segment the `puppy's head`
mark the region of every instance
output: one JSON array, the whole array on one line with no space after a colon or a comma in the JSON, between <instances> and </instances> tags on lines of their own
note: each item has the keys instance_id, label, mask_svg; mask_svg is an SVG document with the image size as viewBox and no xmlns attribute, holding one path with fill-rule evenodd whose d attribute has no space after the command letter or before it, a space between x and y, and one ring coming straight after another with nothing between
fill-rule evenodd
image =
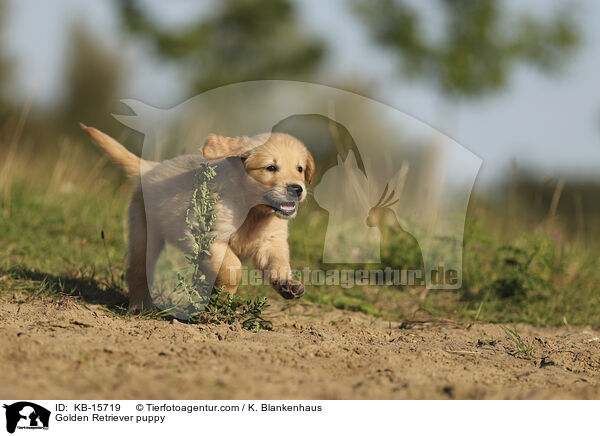
<instances>
[{"instance_id":1,"label":"puppy's head","mask_svg":"<svg viewBox=\"0 0 600 436\"><path fill-rule=\"evenodd\" d=\"M279 217L286 219L293 218L297 212L298 203L306 199L306 183L311 183L315 169L315 165L313 157L303 144L297 139L290 135L282 133L260 134L254 137L241 137L231 138L214 135L209 136L201 150L203 155L208 159L218 159L235 156L239 156L242 160L247 174L262 186L264 204Z\"/></svg>"}]
</instances>

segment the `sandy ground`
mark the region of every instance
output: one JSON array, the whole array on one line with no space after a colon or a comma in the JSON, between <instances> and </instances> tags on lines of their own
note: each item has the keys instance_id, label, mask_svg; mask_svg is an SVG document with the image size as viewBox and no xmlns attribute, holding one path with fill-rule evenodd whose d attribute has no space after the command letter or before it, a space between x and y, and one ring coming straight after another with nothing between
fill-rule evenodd
<instances>
[{"instance_id":1,"label":"sandy ground","mask_svg":"<svg viewBox=\"0 0 600 436\"><path fill-rule=\"evenodd\" d=\"M536 328L524 325L517 326L521 334L533 347L533 358L524 359L515 354L516 348L498 324L458 324L448 321L389 323L362 315L340 311L320 311L297 304L289 307L275 301L268 315L274 322L274 331L247 332L236 326L203 326L134 317L117 317L94 305L83 306L71 300L28 298L14 294L0 301L0 397L16 399L133 399L137 398L188 399L405 399L600 398L600 332L578 327Z\"/></svg>"}]
</instances>

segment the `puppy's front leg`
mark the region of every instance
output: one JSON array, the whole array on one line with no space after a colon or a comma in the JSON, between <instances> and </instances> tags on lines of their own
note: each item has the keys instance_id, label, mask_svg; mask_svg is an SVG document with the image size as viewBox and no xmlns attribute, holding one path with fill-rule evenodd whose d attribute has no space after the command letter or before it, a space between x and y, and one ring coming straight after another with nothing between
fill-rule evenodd
<instances>
[{"instance_id":1,"label":"puppy's front leg","mask_svg":"<svg viewBox=\"0 0 600 436\"><path fill-rule=\"evenodd\" d=\"M204 272L208 280L214 280L215 287L221 287L224 291L232 294L236 293L238 287L241 280L241 262L226 243L219 241L215 241L210 248L211 256L205 263L206 270Z\"/></svg>"},{"instance_id":2,"label":"puppy's front leg","mask_svg":"<svg viewBox=\"0 0 600 436\"><path fill-rule=\"evenodd\" d=\"M254 257L256 267L262 270L268 278L273 288L282 295L285 299L294 299L301 298L305 292L304 286L300 281L292 279L291 269L289 259L289 248L286 240L268 238L262 242Z\"/></svg>"}]
</instances>

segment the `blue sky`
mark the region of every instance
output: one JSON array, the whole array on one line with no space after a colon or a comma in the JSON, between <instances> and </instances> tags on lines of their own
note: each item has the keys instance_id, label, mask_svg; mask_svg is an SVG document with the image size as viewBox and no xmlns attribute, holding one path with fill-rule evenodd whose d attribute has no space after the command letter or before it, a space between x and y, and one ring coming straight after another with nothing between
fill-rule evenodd
<instances>
[{"instance_id":1,"label":"blue sky","mask_svg":"<svg viewBox=\"0 0 600 436\"><path fill-rule=\"evenodd\" d=\"M508 171L511 159L515 159L518 166L533 168L544 176L600 177L600 73L600 1L580 1L579 13L586 43L560 75L544 75L527 67L517 67L509 87L505 92L452 109L453 123L447 123L439 118L440 97L431 84L404 81L396 75L394 61L381 49L372 45L364 29L347 9L343 0L306 0L299 5L300 17L305 26L324 37L331 47L331 57L325 71L325 80L338 83L341 78L360 77L374 85L372 97L409 114L444 132L482 158L484 163L479 178L480 183L492 182ZM83 22L103 43L120 51L126 61L128 76L122 98L135 98L158 107L170 107L188 98L181 86L181 78L175 69L159 65L150 58L144 44L126 37L121 33L113 1L84 2L76 0L9 0L4 42L8 53L16 63L14 95L20 100L37 84L35 105L51 104L61 97L61 77L69 28L74 22ZM166 25L178 25L208 4L187 0L170 1L168 9L158 0L146 1L154 16ZM546 0L507 1L508 7L525 7L543 14L562 2ZM428 24L434 32L435 19Z\"/></svg>"}]
</instances>

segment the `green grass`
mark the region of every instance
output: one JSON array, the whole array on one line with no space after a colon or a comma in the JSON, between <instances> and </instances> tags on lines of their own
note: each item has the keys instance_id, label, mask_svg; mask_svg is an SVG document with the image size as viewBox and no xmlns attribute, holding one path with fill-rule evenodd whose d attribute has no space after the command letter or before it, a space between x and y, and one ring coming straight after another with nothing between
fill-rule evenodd
<instances>
[{"instance_id":1,"label":"green grass","mask_svg":"<svg viewBox=\"0 0 600 436\"><path fill-rule=\"evenodd\" d=\"M248 330L272 330L272 322L263 317L262 311L269 307L266 298L257 296L253 299L245 299L235 295L215 289L211 295L210 300L206 306L205 311L198 316L198 321L207 323L224 324L229 324L240 323L242 327Z\"/></svg>"},{"instance_id":2,"label":"green grass","mask_svg":"<svg viewBox=\"0 0 600 436\"><path fill-rule=\"evenodd\" d=\"M575 242L557 221L536 226L510 222L511 231L505 231L507 217L482 206L471 205L465 233L463 287L457 291L430 291L417 287L357 287L346 289L339 286L310 287L301 302L325 309L333 307L395 320L440 317L472 322L529 323L536 325L562 325L565 319L571 325L600 326L600 294L597 290L600 282L600 243L587 240L585 246ZM129 194L127 182L115 175L106 163L96 164L97 160L76 155L60 165L52 160L38 159L38 165L32 169L14 161L0 188L0 297L19 291L35 295L67 295L80 297L82 303L101 304L117 316L122 316L126 301L124 219ZM329 269L320 260L327 215L309 203L302 206L299 216L291 224L290 240L292 267L299 270L305 266ZM381 253L386 265L411 268L420 261L419 246L404 232L389 232L390 242ZM245 286L239 289L242 299L254 301L257 296L278 299L278 295L269 288ZM562 231L560 239L554 236Z\"/></svg>"},{"instance_id":3,"label":"green grass","mask_svg":"<svg viewBox=\"0 0 600 436\"><path fill-rule=\"evenodd\" d=\"M0 291L4 293L17 289L33 292L58 293L84 296L86 300L96 303L119 304L125 301L124 291L125 247L121 223L124 211L125 199L115 199L109 190L103 197L88 199L84 192L49 193L41 189L34 189L21 181L11 186L11 207L0 220L0 244L3 248L0 252ZM101 236L102 230L105 235L105 250Z\"/></svg>"},{"instance_id":4,"label":"green grass","mask_svg":"<svg viewBox=\"0 0 600 436\"><path fill-rule=\"evenodd\" d=\"M508 336L509 340L516 346L515 356L520 357L524 359L529 359L529 360L534 358L533 351L533 347L524 340L522 339L520 335L515 328L511 329L506 327L501 327Z\"/></svg>"}]
</instances>

